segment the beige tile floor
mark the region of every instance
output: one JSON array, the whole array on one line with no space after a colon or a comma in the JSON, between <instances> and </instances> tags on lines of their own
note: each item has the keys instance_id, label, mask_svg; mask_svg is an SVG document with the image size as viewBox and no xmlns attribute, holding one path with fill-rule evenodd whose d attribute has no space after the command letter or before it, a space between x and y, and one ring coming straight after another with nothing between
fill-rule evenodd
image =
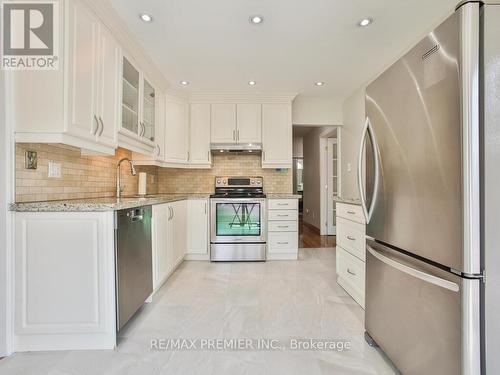
<instances>
[{"instance_id":1,"label":"beige tile floor","mask_svg":"<svg viewBox=\"0 0 500 375\"><path fill-rule=\"evenodd\" d=\"M205 375L214 374L285 375L302 374L395 374L394 370L377 350L368 346L363 339L363 310L335 283L335 251L330 248L317 249L301 249L299 261L255 263L230 263L184 262L154 297L153 302L144 306L140 313L120 333L118 349L111 351L76 351L20 353L0 361L0 374L48 374L53 375L136 374L140 375L173 374ZM352 344L351 350L341 352L329 351L295 351L285 350L261 351L150 351L150 340L159 338L208 338L261 338L278 339L285 343L291 338L316 338L349 340Z\"/></svg>"}]
</instances>

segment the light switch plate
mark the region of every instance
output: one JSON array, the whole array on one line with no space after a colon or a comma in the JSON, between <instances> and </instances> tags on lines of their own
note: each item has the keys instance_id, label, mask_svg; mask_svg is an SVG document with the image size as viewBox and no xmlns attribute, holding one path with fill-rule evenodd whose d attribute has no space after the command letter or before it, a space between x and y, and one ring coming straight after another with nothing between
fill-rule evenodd
<instances>
[{"instance_id":1,"label":"light switch plate","mask_svg":"<svg viewBox=\"0 0 500 375\"><path fill-rule=\"evenodd\" d=\"M31 151L27 150L26 152L25 150L25 168L28 169L37 169L37 152L35 151Z\"/></svg>"},{"instance_id":2,"label":"light switch plate","mask_svg":"<svg viewBox=\"0 0 500 375\"><path fill-rule=\"evenodd\" d=\"M48 164L48 177L51 178L60 178L61 176L61 165L62 164L51 161L49 161Z\"/></svg>"},{"instance_id":3,"label":"light switch plate","mask_svg":"<svg viewBox=\"0 0 500 375\"><path fill-rule=\"evenodd\" d=\"M351 172L352 168L351 167L351 163L347 163L347 172Z\"/></svg>"}]
</instances>

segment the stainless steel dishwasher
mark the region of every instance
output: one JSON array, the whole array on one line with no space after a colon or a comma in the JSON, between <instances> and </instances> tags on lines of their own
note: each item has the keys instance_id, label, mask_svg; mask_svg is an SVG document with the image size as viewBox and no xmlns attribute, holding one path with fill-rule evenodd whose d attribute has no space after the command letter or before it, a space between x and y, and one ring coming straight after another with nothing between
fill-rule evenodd
<instances>
[{"instance_id":1,"label":"stainless steel dishwasher","mask_svg":"<svg viewBox=\"0 0 500 375\"><path fill-rule=\"evenodd\" d=\"M128 209L116 211L115 224L116 284L117 330L119 331L137 311L151 294L153 290L152 277L152 255L151 228L152 206L146 206L138 208Z\"/></svg>"}]
</instances>

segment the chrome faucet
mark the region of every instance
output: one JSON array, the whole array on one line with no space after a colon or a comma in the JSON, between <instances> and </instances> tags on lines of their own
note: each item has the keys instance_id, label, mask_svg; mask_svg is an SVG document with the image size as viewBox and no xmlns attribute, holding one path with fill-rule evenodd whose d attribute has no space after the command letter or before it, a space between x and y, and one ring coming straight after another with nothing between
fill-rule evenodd
<instances>
[{"instance_id":1,"label":"chrome faucet","mask_svg":"<svg viewBox=\"0 0 500 375\"><path fill-rule=\"evenodd\" d=\"M120 170L121 164L121 163L125 161L129 162L131 174L134 176L136 175L136 171L133 162L128 158L123 158L117 163L116 180L116 198L120 198L121 196L121 187L120 176L121 168Z\"/></svg>"}]
</instances>

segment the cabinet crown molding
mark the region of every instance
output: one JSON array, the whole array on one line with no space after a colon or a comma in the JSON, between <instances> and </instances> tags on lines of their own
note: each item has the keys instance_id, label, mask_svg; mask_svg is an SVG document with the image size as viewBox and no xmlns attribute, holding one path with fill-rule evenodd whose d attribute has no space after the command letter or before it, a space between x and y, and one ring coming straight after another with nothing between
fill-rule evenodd
<instances>
[{"instance_id":1,"label":"cabinet crown molding","mask_svg":"<svg viewBox=\"0 0 500 375\"><path fill-rule=\"evenodd\" d=\"M253 103L271 103L288 104L292 102L297 95L297 93L290 93L286 92L276 93L259 93L237 92L191 92L188 100L192 103L232 103L236 104Z\"/></svg>"}]
</instances>

